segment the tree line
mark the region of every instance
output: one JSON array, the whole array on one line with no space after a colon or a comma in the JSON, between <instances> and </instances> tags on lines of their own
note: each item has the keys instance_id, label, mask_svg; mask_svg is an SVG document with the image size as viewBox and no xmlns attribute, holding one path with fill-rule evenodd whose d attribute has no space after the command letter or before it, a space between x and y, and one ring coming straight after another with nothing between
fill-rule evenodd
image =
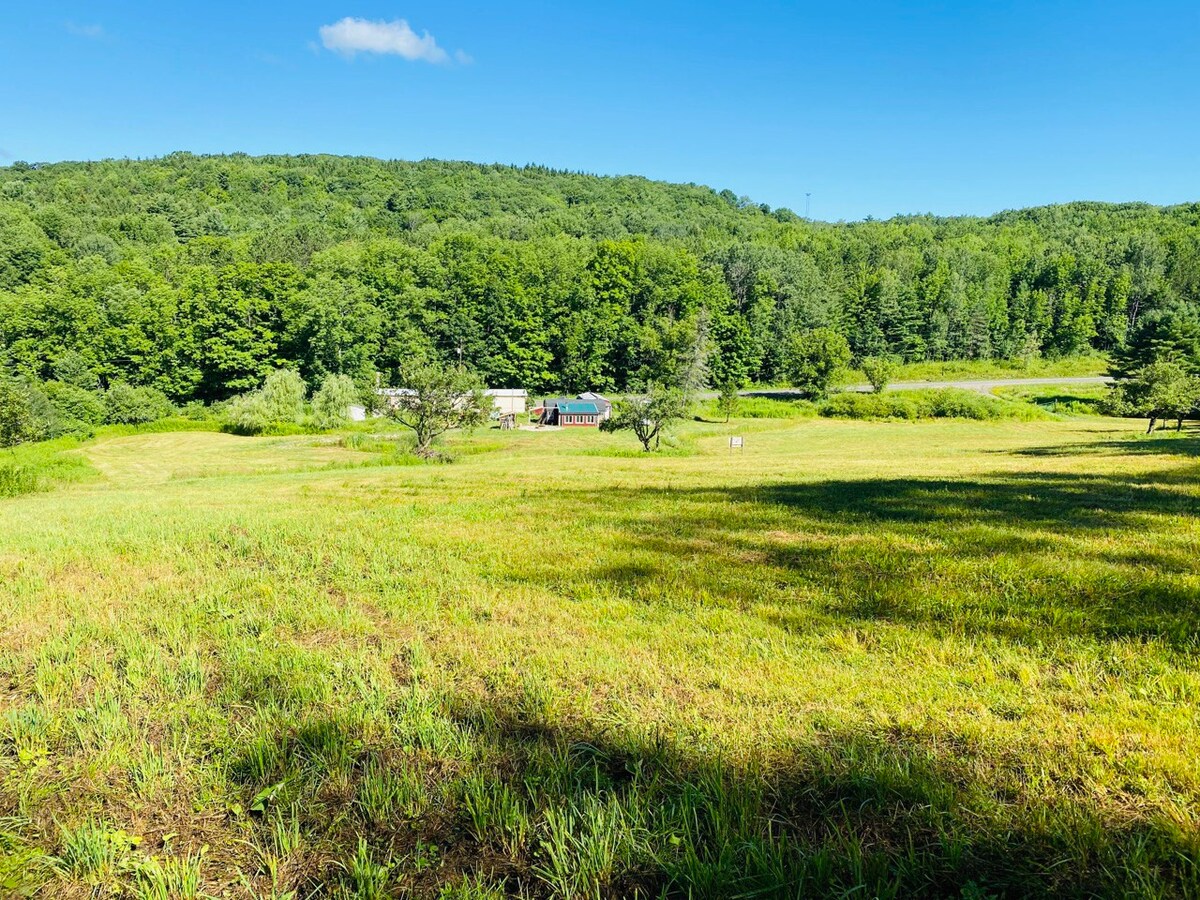
<instances>
[{"instance_id":1,"label":"tree line","mask_svg":"<svg viewBox=\"0 0 1200 900\"><path fill-rule=\"evenodd\" d=\"M1013 359L1107 351L1129 368L1166 354L1198 359L1190 330L1200 302L1200 206L1075 204L1002 213L988 218L898 217L890 220L826 224L697 185L671 185L634 177L604 178L547 169L330 157L197 156L180 153L156 160L9 166L0 170L0 369L14 377L53 382L64 364L105 391L118 384L153 388L177 403L220 401L258 388L275 369L295 369L313 390L331 375L345 375L360 385L401 382L405 368L420 362L465 365L493 386L545 391L620 390L701 380L711 386L792 380L813 344L841 340L853 359Z\"/></svg>"}]
</instances>

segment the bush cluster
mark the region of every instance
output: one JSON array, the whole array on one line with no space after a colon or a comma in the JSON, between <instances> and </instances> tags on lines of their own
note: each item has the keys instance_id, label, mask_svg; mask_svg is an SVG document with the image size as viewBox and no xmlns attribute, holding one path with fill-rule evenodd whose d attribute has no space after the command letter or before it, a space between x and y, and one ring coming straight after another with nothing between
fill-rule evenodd
<instances>
[{"instance_id":1,"label":"bush cluster","mask_svg":"<svg viewBox=\"0 0 1200 900\"><path fill-rule=\"evenodd\" d=\"M0 466L0 497L11 497L34 492L38 487L38 480L36 472L29 467L9 464Z\"/></svg>"},{"instance_id":2,"label":"bush cluster","mask_svg":"<svg viewBox=\"0 0 1200 900\"><path fill-rule=\"evenodd\" d=\"M302 433L307 430L326 430L339 427L349 422L350 406L358 401L358 391L350 377L345 375L328 375L313 396L311 404L306 403L307 388L302 377L295 370L281 369L268 375L262 387L255 391L236 396L224 408L224 429L235 434L249 435Z\"/></svg>"},{"instance_id":3,"label":"bush cluster","mask_svg":"<svg viewBox=\"0 0 1200 900\"><path fill-rule=\"evenodd\" d=\"M105 392L83 387L76 383L58 380L41 383L28 379L0 375L0 446L10 446L46 440L70 434L82 437L92 436L95 426L103 424L143 424L164 418L174 413L174 407L162 392L154 388L115 383Z\"/></svg>"},{"instance_id":4,"label":"bush cluster","mask_svg":"<svg viewBox=\"0 0 1200 900\"><path fill-rule=\"evenodd\" d=\"M781 399L763 396L740 396L735 413L737 418L750 419L799 419L816 417L818 409L817 405L809 401L800 399ZM718 401L711 401L701 409L706 418L724 418L724 414L718 407Z\"/></svg>"},{"instance_id":5,"label":"bush cluster","mask_svg":"<svg viewBox=\"0 0 1200 900\"><path fill-rule=\"evenodd\" d=\"M1043 418L1046 414L1030 404L1010 402L966 390L947 388L938 390L883 393L862 393L848 392L835 395L822 403L819 409L821 415L828 417L875 420L914 420L936 418L953 418L979 420Z\"/></svg>"},{"instance_id":6,"label":"bush cluster","mask_svg":"<svg viewBox=\"0 0 1200 900\"><path fill-rule=\"evenodd\" d=\"M116 383L111 386L104 396L105 424L146 424L172 415L174 408L168 398L160 391L154 388L145 386L133 386L122 383Z\"/></svg>"}]
</instances>

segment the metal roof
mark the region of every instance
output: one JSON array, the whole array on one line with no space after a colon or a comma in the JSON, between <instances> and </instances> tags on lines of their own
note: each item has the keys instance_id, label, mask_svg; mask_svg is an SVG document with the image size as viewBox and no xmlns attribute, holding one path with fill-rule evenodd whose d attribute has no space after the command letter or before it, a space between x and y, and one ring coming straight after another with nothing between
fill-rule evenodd
<instances>
[{"instance_id":1,"label":"metal roof","mask_svg":"<svg viewBox=\"0 0 1200 900\"><path fill-rule=\"evenodd\" d=\"M600 411L595 403L590 401L585 401L571 400L573 401L560 402L557 407L560 415L568 414L598 415Z\"/></svg>"}]
</instances>

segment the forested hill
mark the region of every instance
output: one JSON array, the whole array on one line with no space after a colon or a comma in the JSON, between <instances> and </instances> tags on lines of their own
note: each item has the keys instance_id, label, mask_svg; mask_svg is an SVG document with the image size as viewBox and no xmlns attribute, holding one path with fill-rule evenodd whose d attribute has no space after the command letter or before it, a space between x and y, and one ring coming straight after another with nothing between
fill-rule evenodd
<instances>
[{"instance_id":1,"label":"forested hill","mask_svg":"<svg viewBox=\"0 0 1200 900\"><path fill-rule=\"evenodd\" d=\"M723 191L629 177L604 178L548 169L331 157L196 156L182 153L156 160L0 167L0 368L46 380L67 357L84 361L100 381L155 385L177 399L218 399L254 386L274 367L295 366L313 383L330 371L393 380L407 361L430 354L468 363L494 385L550 389L614 389L671 377L682 361L705 356L712 381L778 378L790 338L813 327L833 327L847 338L855 354L930 359L1069 355L1093 348L1119 352L1165 316L1194 320L1200 297L1200 203L1171 207L1079 203L972 218L911 217L843 224L813 223Z\"/></svg>"}]
</instances>

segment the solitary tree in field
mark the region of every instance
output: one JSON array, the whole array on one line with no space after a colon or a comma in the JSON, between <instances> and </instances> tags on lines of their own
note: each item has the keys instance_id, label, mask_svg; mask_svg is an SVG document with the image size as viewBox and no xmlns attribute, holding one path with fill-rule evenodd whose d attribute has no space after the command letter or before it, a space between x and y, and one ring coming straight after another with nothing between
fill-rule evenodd
<instances>
[{"instance_id":1,"label":"solitary tree in field","mask_svg":"<svg viewBox=\"0 0 1200 900\"><path fill-rule=\"evenodd\" d=\"M739 387L737 381L727 380L721 384L717 403L718 409L724 416L724 420L727 424L733 415L737 412L740 400Z\"/></svg>"},{"instance_id":2,"label":"solitary tree in field","mask_svg":"<svg viewBox=\"0 0 1200 900\"><path fill-rule=\"evenodd\" d=\"M492 404L478 375L458 366L446 367L436 363L424 363L411 368L403 380L407 391L396 396L388 409L389 416L413 431L415 439L415 452L421 456L431 456L434 439L447 431L457 428L467 429L475 427L486 421Z\"/></svg>"},{"instance_id":3,"label":"solitary tree in field","mask_svg":"<svg viewBox=\"0 0 1200 900\"><path fill-rule=\"evenodd\" d=\"M785 346L783 356L785 374L792 385L809 398L820 398L827 394L837 373L849 364L851 357L850 348L844 336L829 328L817 328L793 334Z\"/></svg>"},{"instance_id":4,"label":"solitary tree in field","mask_svg":"<svg viewBox=\"0 0 1200 900\"><path fill-rule=\"evenodd\" d=\"M296 371L288 369L279 369L267 375L260 393L268 419L273 422L288 423L299 422L303 417L307 387L301 376Z\"/></svg>"},{"instance_id":5,"label":"solitary tree in field","mask_svg":"<svg viewBox=\"0 0 1200 900\"><path fill-rule=\"evenodd\" d=\"M358 401L358 391L352 379L346 375L336 375L330 374L325 377L319 390L314 394L312 403L314 420L319 428L336 428L347 423L350 419L350 407Z\"/></svg>"},{"instance_id":6,"label":"solitary tree in field","mask_svg":"<svg viewBox=\"0 0 1200 900\"><path fill-rule=\"evenodd\" d=\"M632 430L647 452L658 449L662 432L684 417L687 405L683 391L652 386L646 396L630 398L620 403L613 416L601 423L601 430L608 432Z\"/></svg>"},{"instance_id":7,"label":"solitary tree in field","mask_svg":"<svg viewBox=\"0 0 1200 900\"><path fill-rule=\"evenodd\" d=\"M1174 359L1153 362L1134 371L1131 377L1121 383L1118 389L1119 406L1129 413L1145 416L1149 419L1148 434L1153 431L1158 421L1176 420L1177 428L1181 428L1183 419L1198 412L1200 405L1200 376L1193 375L1182 363Z\"/></svg>"}]
</instances>

